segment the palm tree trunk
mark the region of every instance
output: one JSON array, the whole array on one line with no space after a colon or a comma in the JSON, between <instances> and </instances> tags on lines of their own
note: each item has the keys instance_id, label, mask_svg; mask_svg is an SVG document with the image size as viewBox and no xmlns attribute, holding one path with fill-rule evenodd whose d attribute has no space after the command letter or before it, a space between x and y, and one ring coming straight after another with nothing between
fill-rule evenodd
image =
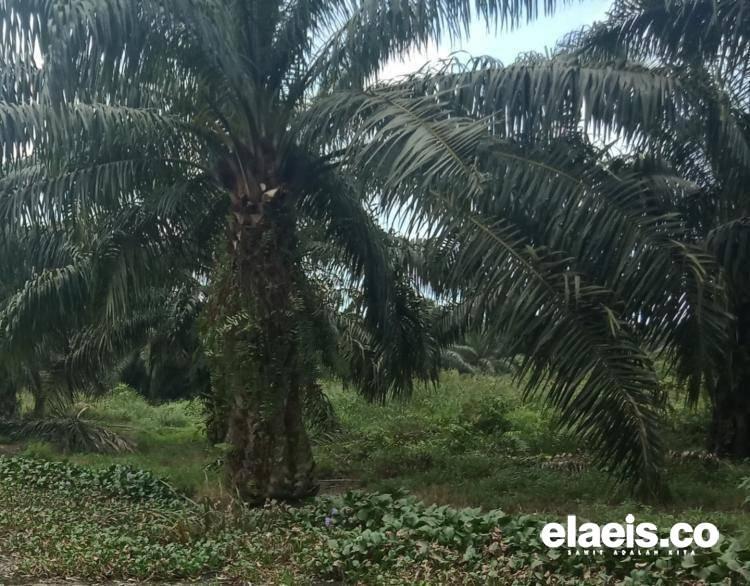
<instances>
[{"instance_id":1,"label":"palm tree trunk","mask_svg":"<svg viewBox=\"0 0 750 586\"><path fill-rule=\"evenodd\" d=\"M38 419L43 418L46 412L46 395L43 388L40 375L37 371L32 369L30 372L30 388L34 401L34 405L32 413L32 417Z\"/></svg>"},{"instance_id":2,"label":"palm tree trunk","mask_svg":"<svg viewBox=\"0 0 750 586\"><path fill-rule=\"evenodd\" d=\"M744 383L744 392L738 393L736 389L719 397L713 406L713 415L710 434L711 450L719 456L742 458L750 457L750 401L747 395L750 391L750 379L745 378Z\"/></svg>"},{"instance_id":3,"label":"palm tree trunk","mask_svg":"<svg viewBox=\"0 0 750 586\"><path fill-rule=\"evenodd\" d=\"M231 449L227 459L228 471L232 485L243 499L256 502L269 498L288 500L298 499L314 493L312 453L302 417L303 394L313 373L300 348L298 322L303 318L300 309L296 235L292 207L276 201L261 217L237 214L232 224L230 250L234 285L239 295L239 304L249 318L241 333L226 339L224 357L234 364L225 363L224 380L230 395L228 438Z\"/></svg>"},{"instance_id":4,"label":"palm tree trunk","mask_svg":"<svg viewBox=\"0 0 750 586\"><path fill-rule=\"evenodd\" d=\"M10 376L10 373L5 369L0 369L0 419L8 420L17 418L19 414L19 405L16 388Z\"/></svg>"},{"instance_id":5,"label":"palm tree trunk","mask_svg":"<svg viewBox=\"0 0 750 586\"><path fill-rule=\"evenodd\" d=\"M713 415L710 438L712 451L721 456L744 458L750 457L750 301L740 305L737 312L736 333L736 345L732 352L730 368L720 376L716 393L713 399Z\"/></svg>"},{"instance_id":6,"label":"palm tree trunk","mask_svg":"<svg viewBox=\"0 0 750 586\"><path fill-rule=\"evenodd\" d=\"M310 446L302 419L299 387L289 387L285 389L264 389L281 395L278 404L272 409L267 409L245 393L237 393L230 417L228 439L232 449L227 461L229 474L232 485L242 499L251 502L261 502L266 499L295 500L314 494L317 489L312 480L313 462Z\"/></svg>"}]
</instances>

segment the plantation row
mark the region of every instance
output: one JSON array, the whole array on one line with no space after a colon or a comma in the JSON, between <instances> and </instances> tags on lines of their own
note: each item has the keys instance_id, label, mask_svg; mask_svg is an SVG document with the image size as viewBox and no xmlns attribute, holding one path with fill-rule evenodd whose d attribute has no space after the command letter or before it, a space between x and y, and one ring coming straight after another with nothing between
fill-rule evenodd
<instances>
[{"instance_id":1,"label":"plantation row","mask_svg":"<svg viewBox=\"0 0 750 586\"><path fill-rule=\"evenodd\" d=\"M665 487L665 406L658 365L671 369L690 406L707 400L713 413L703 443L718 457L750 457L750 290L747 186L750 182L750 17L745 0L614 0L606 20L564 37L548 55L525 55L507 66L492 58L451 57L396 80L377 79L387 63L445 38L465 41L476 20L498 33L563 7L565 0L429 0L368 2L253 0L90 0L68 10L67 0L4 0L0 6L3 40L0 57L0 402L9 427L21 434L50 437L64 423L43 421L69 412L77 392L95 396L123 381L154 400L202 395L210 441L231 446L224 459L227 481L247 502L308 497L316 488L309 428L332 419L320 379L334 376L376 403L409 396L420 382L436 382L444 365L466 372L513 372L529 393L540 395L558 414L554 424L584 439L599 467L640 496L659 498ZM32 422L18 421L25 390L33 394Z\"/></svg>"}]
</instances>

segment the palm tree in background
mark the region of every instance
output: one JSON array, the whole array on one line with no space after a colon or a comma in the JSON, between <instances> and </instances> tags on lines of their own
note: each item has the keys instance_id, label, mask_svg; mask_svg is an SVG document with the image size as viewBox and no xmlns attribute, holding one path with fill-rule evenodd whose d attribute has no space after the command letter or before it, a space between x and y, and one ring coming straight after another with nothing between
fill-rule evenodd
<instances>
[{"instance_id":1,"label":"palm tree in background","mask_svg":"<svg viewBox=\"0 0 750 586\"><path fill-rule=\"evenodd\" d=\"M429 376L430 341L419 300L405 275L392 264L386 239L368 204L375 194L356 180L356 170L341 164L341 142L306 132L303 114L311 103L335 90L360 91L387 60L433 41L465 34L473 15L509 27L537 14L537 2L488 0L476 3L476 12L468 0L369 1L265 0L248 1L188 0L1 0L2 42L0 50L0 217L10 230L62 230L78 252L65 264L39 263L21 289L7 297L2 317L5 350L14 353L45 330L45 315L70 316L84 306L111 323L123 316L144 288L191 272L209 279L204 345L216 392L228 400L229 476L240 494L249 499L301 497L313 491L311 455L300 412L306 390L315 384L315 368L308 352L314 349L321 305L302 262L299 230L316 227L336 250L333 261L361 291L350 306L369 342L357 372L365 391L376 395L409 392L414 376ZM87 244L88 225L114 221L124 238L101 254Z\"/></svg>"},{"instance_id":2,"label":"palm tree in background","mask_svg":"<svg viewBox=\"0 0 750 586\"><path fill-rule=\"evenodd\" d=\"M127 300L127 311L114 310L115 283L132 278L131 263L139 265L142 271L154 271L168 267L164 255L155 263L154 254L132 237L132 231L140 232L140 238L149 237L158 242L157 236L130 214L119 214L99 223L92 221L74 233L63 228L32 226L17 226L5 231L0 239L0 281L6 337L1 357L10 399L16 400L17 390L26 387L35 399L33 417L43 417L48 399L72 399L76 392L99 393L110 382L120 355L137 347L159 341L166 355L178 356L200 307L200 287L192 272L174 270L168 279L152 279L134 296ZM3 418L12 418L18 411L11 408L3 411Z\"/></svg>"},{"instance_id":3,"label":"palm tree in background","mask_svg":"<svg viewBox=\"0 0 750 586\"><path fill-rule=\"evenodd\" d=\"M500 338L495 331L490 330L465 332L459 343L455 343L444 349L441 355L442 364L445 368L457 370L460 374L481 374L496 375L513 373L513 356L509 356L506 349L510 345Z\"/></svg>"}]
</instances>

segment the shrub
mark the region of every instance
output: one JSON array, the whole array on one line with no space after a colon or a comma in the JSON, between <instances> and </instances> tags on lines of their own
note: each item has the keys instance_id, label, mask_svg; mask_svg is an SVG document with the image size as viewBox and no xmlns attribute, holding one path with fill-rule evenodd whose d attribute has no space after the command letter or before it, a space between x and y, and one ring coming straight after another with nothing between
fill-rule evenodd
<instances>
[{"instance_id":1,"label":"shrub","mask_svg":"<svg viewBox=\"0 0 750 586\"><path fill-rule=\"evenodd\" d=\"M565 584L598 584L607 583L652 584L692 583L702 580L709 582L742 583L750 574L750 552L730 539L724 539L714 550L696 552L695 557L663 555L639 559L626 556L569 556L563 551L547 549L540 541L539 534L545 521L528 515L508 515L499 510L484 512L479 509L458 509L446 506L428 506L403 492L388 494L355 492L319 499L311 506L291 511L296 523L314 530L325 528L329 535L326 546L311 553L313 566L320 577L348 582L365 581L407 568L432 577L434 582L516 584L544 583Z\"/></svg>"},{"instance_id":2,"label":"shrub","mask_svg":"<svg viewBox=\"0 0 750 586\"><path fill-rule=\"evenodd\" d=\"M9 482L19 486L29 486L42 489L85 492L91 491L112 497L126 497L133 500L153 500L163 504L171 504L183 502L184 498L166 483L147 471L123 465L114 465L101 469L83 467L66 462L43 461L21 457L0 458L0 475L4 482Z\"/></svg>"},{"instance_id":3,"label":"shrub","mask_svg":"<svg viewBox=\"0 0 750 586\"><path fill-rule=\"evenodd\" d=\"M15 439L32 439L50 442L64 453L90 452L101 453L115 453L132 452L134 447L133 442L127 438L102 425L83 417L87 407L66 415L16 422L11 436Z\"/></svg>"},{"instance_id":4,"label":"shrub","mask_svg":"<svg viewBox=\"0 0 750 586\"><path fill-rule=\"evenodd\" d=\"M190 420L182 401L160 405L155 410L156 422L161 426L179 428L186 427L190 424Z\"/></svg>"},{"instance_id":5,"label":"shrub","mask_svg":"<svg viewBox=\"0 0 750 586\"><path fill-rule=\"evenodd\" d=\"M728 538L711 551L701 551L693 557L665 556L635 559L624 556L568 556L564 551L548 550L538 539L544 520L527 515L508 515L499 510L464 509L426 504L400 490L393 494L354 492L319 498L297 507L268 503L263 509L249 509L237 503L227 508L187 501L149 473L118 465L98 471L68 464L13 458L0 460L0 549L19 558L21 572L28 578L75 575L108 582L116 579L158 580L221 577L228 580L267 583L312 583L330 579L346 583L532 584L666 584L710 582L744 583L750 569L750 554Z\"/></svg>"}]
</instances>

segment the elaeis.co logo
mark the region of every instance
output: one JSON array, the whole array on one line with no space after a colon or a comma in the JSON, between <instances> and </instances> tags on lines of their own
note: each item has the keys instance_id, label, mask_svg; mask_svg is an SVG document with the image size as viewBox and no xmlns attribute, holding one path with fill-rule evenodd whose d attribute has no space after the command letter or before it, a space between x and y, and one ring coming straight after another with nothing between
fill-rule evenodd
<instances>
[{"instance_id":1,"label":"elaeis.co logo","mask_svg":"<svg viewBox=\"0 0 750 586\"><path fill-rule=\"evenodd\" d=\"M719 530L711 523L699 523L694 527L688 523L682 522L675 523L660 538L660 532L655 524L647 522L635 524L635 516L629 513L625 518L625 524L612 522L602 525L590 522L585 522L579 526L575 515L567 516L567 523L547 523L542 529L540 535L541 541L551 549L568 548L568 555L585 554L600 554L611 552L616 555L654 555L667 553L674 555L689 555L697 548L710 548L717 544L720 538Z\"/></svg>"}]
</instances>

